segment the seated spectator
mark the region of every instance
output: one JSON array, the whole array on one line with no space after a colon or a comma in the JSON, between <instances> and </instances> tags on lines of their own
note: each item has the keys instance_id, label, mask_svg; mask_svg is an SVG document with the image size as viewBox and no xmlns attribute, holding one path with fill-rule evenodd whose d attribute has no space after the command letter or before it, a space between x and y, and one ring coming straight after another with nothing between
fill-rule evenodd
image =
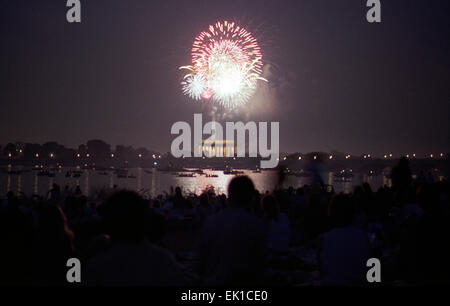
<instances>
[{"instance_id":1,"label":"seated spectator","mask_svg":"<svg viewBox=\"0 0 450 306\"><path fill-rule=\"evenodd\" d=\"M207 193L202 193L200 197L200 202L196 209L198 221L200 224L204 224L203 223L208 216L212 215L214 211L213 208L210 203L209 198Z\"/></svg>"},{"instance_id":2,"label":"seated spectator","mask_svg":"<svg viewBox=\"0 0 450 306\"><path fill-rule=\"evenodd\" d=\"M240 176L232 179L228 188L230 207L224 209L217 214L208 218L205 223L200 239L198 249L199 265L199 272L203 285L233 285L258 284L262 270L264 242L264 232L262 224L258 218L252 214L252 197L254 193L254 184L247 176Z\"/></svg>"},{"instance_id":3,"label":"seated spectator","mask_svg":"<svg viewBox=\"0 0 450 306\"><path fill-rule=\"evenodd\" d=\"M185 285L189 283L189 277L177 263L169 252L147 241L148 230L149 210L148 204L137 193L129 191L120 191L110 197L104 204L104 220L107 234L111 237L112 246L106 251L94 257L89 261L85 275L88 285L127 285L160 286Z\"/></svg>"},{"instance_id":4,"label":"seated spectator","mask_svg":"<svg viewBox=\"0 0 450 306\"><path fill-rule=\"evenodd\" d=\"M322 279L325 285L361 285L367 282L366 277L367 269L366 265L370 251L368 237L364 232L352 225L354 217L354 209L353 204L349 196L341 194L334 197L331 201L329 209L329 216L333 229L323 235L323 238L319 257Z\"/></svg>"},{"instance_id":5,"label":"seated spectator","mask_svg":"<svg viewBox=\"0 0 450 306\"><path fill-rule=\"evenodd\" d=\"M277 201L272 195L267 195L261 200L261 204L264 211L264 222L266 226L267 232L267 245L268 249L274 253L284 253L288 252L291 234L290 229L290 225L289 220L286 214L280 212L279 205Z\"/></svg>"},{"instance_id":6,"label":"seated spectator","mask_svg":"<svg viewBox=\"0 0 450 306\"><path fill-rule=\"evenodd\" d=\"M61 208L57 205L50 203L45 203L40 209L38 213L37 232L37 236L34 251L34 279L38 284L59 285L67 284L66 275L67 270L66 263L68 259L76 256L74 245L74 236L72 232L68 227L66 218Z\"/></svg>"}]
</instances>

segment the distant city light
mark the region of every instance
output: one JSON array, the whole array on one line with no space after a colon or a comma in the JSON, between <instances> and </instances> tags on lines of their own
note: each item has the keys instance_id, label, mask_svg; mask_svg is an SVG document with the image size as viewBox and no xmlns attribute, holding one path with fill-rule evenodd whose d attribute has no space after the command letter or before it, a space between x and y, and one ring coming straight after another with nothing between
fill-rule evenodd
<instances>
[{"instance_id":1,"label":"distant city light","mask_svg":"<svg viewBox=\"0 0 450 306\"><path fill-rule=\"evenodd\" d=\"M79 152L77 155L77 158L81 157L80 156Z\"/></svg>"},{"instance_id":2,"label":"distant city light","mask_svg":"<svg viewBox=\"0 0 450 306\"><path fill-rule=\"evenodd\" d=\"M330 160L333 159L333 155L330 155L329 158Z\"/></svg>"},{"instance_id":3,"label":"distant city light","mask_svg":"<svg viewBox=\"0 0 450 306\"><path fill-rule=\"evenodd\" d=\"M111 158L114 158L114 154L111 154Z\"/></svg>"},{"instance_id":4,"label":"distant city light","mask_svg":"<svg viewBox=\"0 0 450 306\"><path fill-rule=\"evenodd\" d=\"M444 154L442 153L441 152L440 157L444 157Z\"/></svg>"},{"instance_id":5,"label":"distant city light","mask_svg":"<svg viewBox=\"0 0 450 306\"><path fill-rule=\"evenodd\" d=\"M90 156L90 154L86 154L86 157L89 158Z\"/></svg>"},{"instance_id":6,"label":"distant city light","mask_svg":"<svg viewBox=\"0 0 450 306\"><path fill-rule=\"evenodd\" d=\"M288 157L284 157L283 160L286 160L287 158Z\"/></svg>"},{"instance_id":7,"label":"distant city light","mask_svg":"<svg viewBox=\"0 0 450 306\"><path fill-rule=\"evenodd\" d=\"M298 160L302 160L302 157L300 156L299 155Z\"/></svg>"},{"instance_id":8,"label":"distant city light","mask_svg":"<svg viewBox=\"0 0 450 306\"><path fill-rule=\"evenodd\" d=\"M389 157L392 157L393 156L392 152L390 155L389 153Z\"/></svg>"},{"instance_id":9,"label":"distant city light","mask_svg":"<svg viewBox=\"0 0 450 306\"><path fill-rule=\"evenodd\" d=\"M416 154L414 153L411 155L414 157L416 157Z\"/></svg>"},{"instance_id":10,"label":"distant city light","mask_svg":"<svg viewBox=\"0 0 450 306\"><path fill-rule=\"evenodd\" d=\"M10 153L9 152L8 157L12 157L12 154Z\"/></svg>"},{"instance_id":11,"label":"distant city light","mask_svg":"<svg viewBox=\"0 0 450 306\"><path fill-rule=\"evenodd\" d=\"M432 154L430 154L430 158L433 158L435 156Z\"/></svg>"},{"instance_id":12,"label":"distant city light","mask_svg":"<svg viewBox=\"0 0 450 306\"><path fill-rule=\"evenodd\" d=\"M37 154L36 152L35 157L38 158L39 156L38 152Z\"/></svg>"},{"instance_id":13,"label":"distant city light","mask_svg":"<svg viewBox=\"0 0 450 306\"><path fill-rule=\"evenodd\" d=\"M387 155L384 155L385 160L387 157Z\"/></svg>"},{"instance_id":14,"label":"distant city light","mask_svg":"<svg viewBox=\"0 0 450 306\"><path fill-rule=\"evenodd\" d=\"M141 158L142 156L142 154L139 154L138 157Z\"/></svg>"},{"instance_id":15,"label":"distant city light","mask_svg":"<svg viewBox=\"0 0 450 306\"><path fill-rule=\"evenodd\" d=\"M313 159L316 160L317 158L317 156L314 156Z\"/></svg>"},{"instance_id":16,"label":"distant city light","mask_svg":"<svg viewBox=\"0 0 450 306\"><path fill-rule=\"evenodd\" d=\"M54 156L54 154L52 153L50 153L50 158L53 158Z\"/></svg>"}]
</instances>

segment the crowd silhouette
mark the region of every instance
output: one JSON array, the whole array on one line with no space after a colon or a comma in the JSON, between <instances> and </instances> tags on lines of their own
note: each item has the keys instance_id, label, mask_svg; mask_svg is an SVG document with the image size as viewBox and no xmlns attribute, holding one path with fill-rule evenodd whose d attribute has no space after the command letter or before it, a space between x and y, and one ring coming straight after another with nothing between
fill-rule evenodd
<instances>
[{"instance_id":1,"label":"crowd silhouette","mask_svg":"<svg viewBox=\"0 0 450 306\"><path fill-rule=\"evenodd\" d=\"M18 195L9 192L0 205L0 283L4 285L68 285L66 278L66 261L74 256L82 262L82 285L207 286L235 285L327 285L366 286L367 259L379 258L382 265L382 285L448 284L450 278L448 238L449 230L450 185L448 181L433 182L420 176L414 180L405 157L392 169L392 187L385 186L374 192L367 183L357 187L349 194L336 193L319 184L297 188L276 188L263 194L256 190L251 179L246 176L238 176L232 179L228 187L228 196L216 193L213 188L206 189L201 195L184 194L179 186L167 194L146 198L132 191L115 189L93 199L87 197L78 189L73 191L54 185L46 197ZM182 252L169 248L166 244L167 235L174 237L176 243L186 243L192 247ZM182 225L182 231L188 230L195 233L188 242L174 230Z\"/></svg>"}]
</instances>

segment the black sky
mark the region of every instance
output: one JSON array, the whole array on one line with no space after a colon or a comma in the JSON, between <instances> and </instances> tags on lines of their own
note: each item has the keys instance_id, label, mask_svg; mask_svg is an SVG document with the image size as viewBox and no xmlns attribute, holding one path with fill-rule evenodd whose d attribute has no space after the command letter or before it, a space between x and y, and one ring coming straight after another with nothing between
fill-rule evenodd
<instances>
[{"instance_id":1,"label":"black sky","mask_svg":"<svg viewBox=\"0 0 450 306\"><path fill-rule=\"evenodd\" d=\"M82 0L82 24L67 24L65 0L39 1L3 0L0 13L1 60L0 79L0 144L12 141L39 142L54 140L73 148L89 139L100 138L114 145L125 144L168 152L171 142L170 127L176 120L192 121L194 113L203 109L180 93L178 66L190 64L190 48L193 38L210 24L218 20L235 20L252 32L262 45L269 85L262 88L252 103L257 111L234 116L235 120L280 121L280 142L282 151L340 150L357 154L368 152L380 155L389 152L396 154L450 151L450 34L450 1L382 1L382 24L369 24L366 20L366 0L326 1L319 0L301 1L222 1L168 1Z\"/></svg>"}]
</instances>

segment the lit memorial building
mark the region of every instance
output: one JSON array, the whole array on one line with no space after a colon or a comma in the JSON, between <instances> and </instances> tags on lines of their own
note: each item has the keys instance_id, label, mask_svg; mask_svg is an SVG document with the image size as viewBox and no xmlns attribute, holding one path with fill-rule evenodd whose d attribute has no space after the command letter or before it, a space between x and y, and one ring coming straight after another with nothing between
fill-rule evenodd
<instances>
[{"instance_id":1,"label":"lit memorial building","mask_svg":"<svg viewBox=\"0 0 450 306\"><path fill-rule=\"evenodd\" d=\"M201 150L206 157L206 152L208 152L208 156L211 157L225 157L229 154L232 158L233 157L237 151L236 147L236 143L232 140L224 140L204 139L203 141L202 139L202 144L199 149Z\"/></svg>"}]
</instances>

